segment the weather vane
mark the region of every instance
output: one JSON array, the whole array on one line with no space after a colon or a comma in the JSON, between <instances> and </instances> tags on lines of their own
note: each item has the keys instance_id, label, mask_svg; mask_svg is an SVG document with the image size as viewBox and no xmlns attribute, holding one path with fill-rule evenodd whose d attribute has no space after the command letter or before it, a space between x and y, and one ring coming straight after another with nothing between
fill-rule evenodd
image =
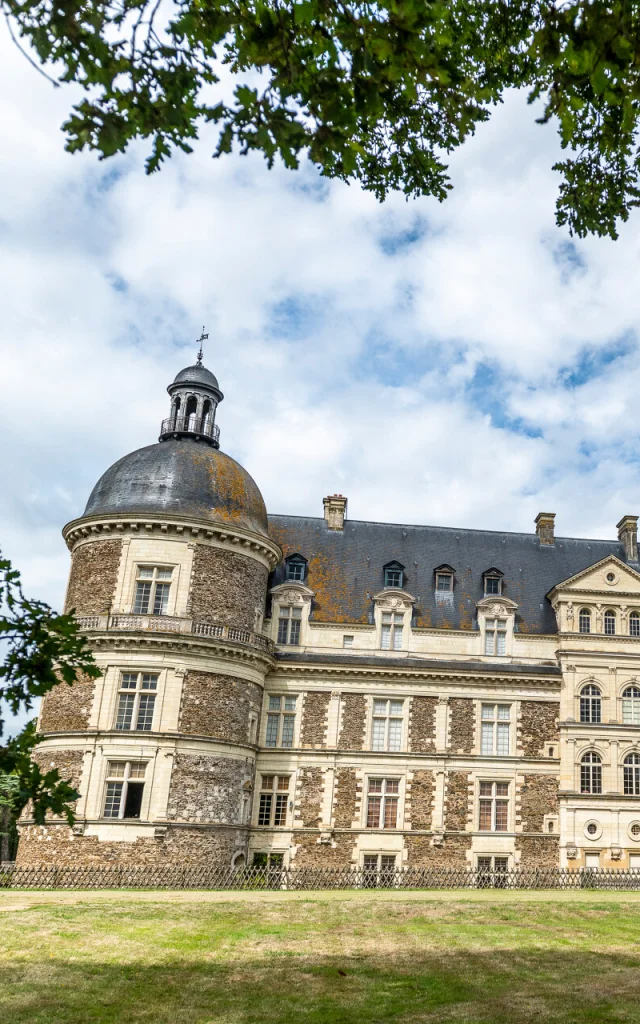
<instances>
[{"instance_id":1,"label":"weather vane","mask_svg":"<svg viewBox=\"0 0 640 1024\"><path fill-rule=\"evenodd\" d=\"M203 353L203 341L208 339L209 335L205 333L204 324L203 326L201 335L199 339L199 350L197 358L197 365L202 365Z\"/></svg>"}]
</instances>

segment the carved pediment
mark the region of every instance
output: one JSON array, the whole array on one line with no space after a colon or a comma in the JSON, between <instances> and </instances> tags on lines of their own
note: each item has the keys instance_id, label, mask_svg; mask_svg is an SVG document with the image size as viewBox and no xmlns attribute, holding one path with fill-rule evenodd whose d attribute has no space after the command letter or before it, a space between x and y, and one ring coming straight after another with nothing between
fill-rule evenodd
<instances>
[{"instance_id":1,"label":"carved pediment","mask_svg":"<svg viewBox=\"0 0 640 1024\"><path fill-rule=\"evenodd\" d=\"M617 595L630 595L640 597L640 574L613 554L602 559L566 580L555 585L547 595L554 605L560 599L571 600L572 596L591 594L610 600Z\"/></svg>"},{"instance_id":2,"label":"carved pediment","mask_svg":"<svg viewBox=\"0 0 640 1024\"><path fill-rule=\"evenodd\" d=\"M404 610L412 607L416 599L410 594L404 590L393 588L388 588L373 595L373 600L376 605L386 610Z\"/></svg>"},{"instance_id":3,"label":"carved pediment","mask_svg":"<svg viewBox=\"0 0 640 1024\"><path fill-rule=\"evenodd\" d=\"M517 603L502 595L490 595L477 602L476 606L479 611L483 611L487 616L514 615L518 607Z\"/></svg>"},{"instance_id":4,"label":"carved pediment","mask_svg":"<svg viewBox=\"0 0 640 1024\"><path fill-rule=\"evenodd\" d=\"M287 604L302 604L311 601L316 594L302 582L294 581L287 581L270 589L270 593L274 599L280 603Z\"/></svg>"}]
</instances>

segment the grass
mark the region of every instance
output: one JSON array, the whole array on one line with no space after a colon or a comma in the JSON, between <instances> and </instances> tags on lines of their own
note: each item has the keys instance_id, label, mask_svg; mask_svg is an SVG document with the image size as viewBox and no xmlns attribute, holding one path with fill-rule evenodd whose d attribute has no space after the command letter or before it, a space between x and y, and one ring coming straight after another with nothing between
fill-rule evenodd
<instances>
[{"instance_id":1,"label":"grass","mask_svg":"<svg viewBox=\"0 0 640 1024\"><path fill-rule=\"evenodd\" d=\"M615 1024L640 1021L640 904L594 897L581 902L527 901L505 894L477 903L455 893L449 901L396 897L390 900L305 898L294 902L256 900L241 902L227 895L227 902L168 902L161 896L116 893L98 902L86 893L67 903L39 903L36 893L0 915L0 1020L5 1024L247 1024L503 1024Z\"/></svg>"}]
</instances>

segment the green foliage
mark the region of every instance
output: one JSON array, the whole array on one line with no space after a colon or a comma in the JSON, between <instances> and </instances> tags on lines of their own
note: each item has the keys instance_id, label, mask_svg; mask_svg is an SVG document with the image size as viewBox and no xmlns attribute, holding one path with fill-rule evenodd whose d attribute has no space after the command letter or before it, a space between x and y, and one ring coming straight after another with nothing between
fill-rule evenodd
<instances>
[{"instance_id":1,"label":"green foliage","mask_svg":"<svg viewBox=\"0 0 640 1024\"><path fill-rule=\"evenodd\" d=\"M17 845L16 808L16 803L19 787L18 779L13 774L5 774L0 772L0 862L13 859Z\"/></svg>"},{"instance_id":2,"label":"green foliage","mask_svg":"<svg viewBox=\"0 0 640 1024\"><path fill-rule=\"evenodd\" d=\"M73 614L59 615L43 602L30 600L23 595L19 574L8 561L0 558L0 640L2 644L3 661L0 665L0 697L14 714L32 708L34 698L42 696L61 680L71 686L81 674L96 679L101 673L95 664L85 637L81 635ZM35 822L42 823L47 813L58 815L65 814L70 823L74 820L70 805L79 795L68 782L61 779L56 769L44 773L31 758L31 753L39 738L36 732L35 722L30 722L20 735L0 747L0 773L12 774L14 790L11 798L17 812L30 801ZM4 724L0 716L0 736Z\"/></svg>"},{"instance_id":3,"label":"green foliage","mask_svg":"<svg viewBox=\"0 0 640 1024\"><path fill-rule=\"evenodd\" d=\"M325 176L358 181L381 200L392 190L444 199L451 187L444 159L488 117L507 89L527 87L531 100L544 100L542 123L554 118L570 157L554 166L562 176L556 219L581 237L590 232L616 237L616 226L639 203L637 130L640 98L640 5L626 0L376 0L165 0L66 0L0 0L12 27L29 42L42 63L60 68L60 82L78 82L87 92L65 124L68 150L94 149L104 158L125 150L136 137L152 141L147 171L156 171L175 148L189 153L203 121L219 125L216 157L235 149L262 151L271 167L276 157L294 169L306 153ZM221 99L221 65L240 77L232 103Z\"/></svg>"}]
</instances>

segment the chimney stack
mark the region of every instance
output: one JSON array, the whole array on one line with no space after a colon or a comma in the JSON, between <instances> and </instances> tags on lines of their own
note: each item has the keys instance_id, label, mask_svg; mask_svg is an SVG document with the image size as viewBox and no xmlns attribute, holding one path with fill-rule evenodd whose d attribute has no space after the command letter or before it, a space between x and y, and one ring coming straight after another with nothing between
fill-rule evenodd
<instances>
[{"instance_id":1,"label":"chimney stack","mask_svg":"<svg viewBox=\"0 0 640 1024\"><path fill-rule=\"evenodd\" d=\"M347 498L340 494L327 496L323 499L324 513L324 517L328 524L328 529L335 530L343 530L347 506Z\"/></svg>"},{"instance_id":2,"label":"chimney stack","mask_svg":"<svg viewBox=\"0 0 640 1024\"><path fill-rule=\"evenodd\" d=\"M539 539L541 545L550 546L554 546L555 540L554 527L555 513L549 513L541 512L536 517L535 521L536 529L536 533Z\"/></svg>"},{"instance_id":3,"label":"chimney stack","mask_svg":"<svg viewBox=\"0 0 640 1024\"><path fill-rule=\"evenodd\" d=\"M637 526L639 516L628 515L622 517L617 526L619 540L623 545L627 562L638 563Z\"/></svg>"}]
</instances>

